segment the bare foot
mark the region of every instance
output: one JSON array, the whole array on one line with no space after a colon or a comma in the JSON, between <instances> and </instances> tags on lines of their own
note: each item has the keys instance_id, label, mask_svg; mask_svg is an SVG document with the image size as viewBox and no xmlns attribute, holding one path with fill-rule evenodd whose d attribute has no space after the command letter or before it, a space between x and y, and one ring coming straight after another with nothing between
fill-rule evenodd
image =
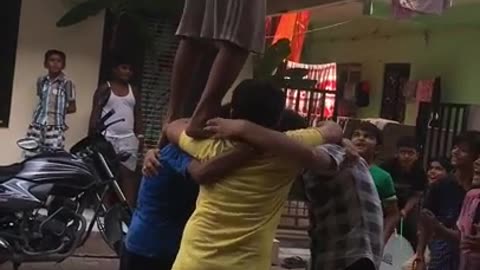
<instances>
[{"instance_id":1,"label":"bare foot","mask_svg":"<svg viewBox=\"0 0 480 270\"><path fill-rule=\"evenodd\" d=\"M200 123L195 123L192 121L191 121L185 131L187 135L193 138L198 139L205 139L210 137L211 135L212 134L208 132L203 129L205 125L205 121L199 122Z\"/></svg>"},{"instance_id":2,"label":"bare foot","mask_svg":"<svg viewBox=\"0 0 480 270\"><path fill-rule=\"evenodd\" d=\"M207 120L211 118L211 114L207 113L202 113L198 112L193 115L188 126L185 131L187 135L193 138L198 139L203 139L208 138L212 135L210 133L204 130L205 125L207 121Z\"/></svg>"}]
</instances>

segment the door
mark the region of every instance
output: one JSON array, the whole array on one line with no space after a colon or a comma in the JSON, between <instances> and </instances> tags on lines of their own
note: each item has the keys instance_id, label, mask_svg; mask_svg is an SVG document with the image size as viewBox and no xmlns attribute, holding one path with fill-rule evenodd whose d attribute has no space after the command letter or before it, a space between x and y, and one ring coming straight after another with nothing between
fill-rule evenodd
<instances>
[{"instance_id":1,"label":"door","mask_svg":"<svg viewBox=\"0 0 480 270\"><path fill-rule=\"evenodd\" d=\"M384 78L383 90L383 94L380 114L381 118L402 122L404 121L405 113L405 98L403 92L403 88L405 84L409 79L410 73L410 64L406 63L390 63L385 65Z\"/></svg>"}]
</instances>

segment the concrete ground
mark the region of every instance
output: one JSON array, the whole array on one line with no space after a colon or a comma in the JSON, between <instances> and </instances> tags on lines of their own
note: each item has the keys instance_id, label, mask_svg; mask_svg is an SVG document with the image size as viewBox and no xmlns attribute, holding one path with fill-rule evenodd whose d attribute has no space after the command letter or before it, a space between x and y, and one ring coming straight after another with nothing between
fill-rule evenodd
<instances>
[{"instance_id":1,"label":"concrete ground","mask_svg":"<svg viewBox=\"0 0 480 270\"><path fill-rule=\"evenodd\" d=\"M85 246L77 251L75 256L59 264L55 263L27 263L21 266L19 270L91 270L95 269L108 270L118 270L119 266L118 259L114 258L114 254L105 244L99 234L93 234L90 240L86 244ZM279 254L280 260L281 260L287 257L295 256L299 256L303 258L309 258L308 250L296 248L281 247ZM10 262L0 266L0 270L11 270L13 269ZM283 270L283 268L276 266L272 266L272 270ZM297 269L301 270L305 269Z\"/></svg>"}]
</instances>

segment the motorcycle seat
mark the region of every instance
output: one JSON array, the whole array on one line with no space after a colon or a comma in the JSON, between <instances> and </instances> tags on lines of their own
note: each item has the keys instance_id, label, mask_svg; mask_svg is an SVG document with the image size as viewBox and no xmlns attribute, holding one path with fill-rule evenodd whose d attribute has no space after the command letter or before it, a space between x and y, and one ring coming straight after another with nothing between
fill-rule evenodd
<instances>
[{"instance_id":1,"label":"motorcycle seat","mask_svg":"<svg viewBox=\"0 0 480 270\"><path fill-rule=\"evenodd\" d=\"M3 166L0 166L0 183L2 183L12 178L22 170L23 166L21 163L15 163L15 164Z\"/></svg>"}]
</instances>

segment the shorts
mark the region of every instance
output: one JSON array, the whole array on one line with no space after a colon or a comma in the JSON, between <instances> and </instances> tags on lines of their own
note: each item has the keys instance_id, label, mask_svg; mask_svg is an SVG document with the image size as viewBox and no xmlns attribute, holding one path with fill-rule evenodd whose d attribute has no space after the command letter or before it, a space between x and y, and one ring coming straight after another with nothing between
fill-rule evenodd
<instances>
[{"instance_id":1,"label":"shorts","mask_svg":"<svg viewBox=\"0 0 480 270\"><path fill-rule=\"evenodd\" d=\"M133 133L131 136L124 137L106 136L105 137L113 146L117 154L122 153L126 153L130 154L129 158L125 161L121 162L122 165L131 171L135 172L137 168L138 158L139 145L139 141Z\"/></svg>"},{"instance_id":2,"label":"shorts","mask_svg":"<svg viewBox=\"0 0 480 270\"><path fill-rule=\"evenodd\" d=\"M264 51L265 43L266 0L186 0L181 21L177 30L177 35L185 37L216 40L227 41L236 45L243 49L257 53L261 53Z\"/></svg>"},{"instance_id":3,"label":"shorts","mask_svg":"<svg viewBox=\"0 0 480 270\"><path fill-rule=\"evenodd\" d=\"M27 138L34 139L38 142L40 147L37 151L25 151L24 153L25 157L31 157L43 151L55 151L64 150L65 144L65 128L58 126L44 126L31 124L28 129L27 134Z\"/></svg>"}]
</instances>

